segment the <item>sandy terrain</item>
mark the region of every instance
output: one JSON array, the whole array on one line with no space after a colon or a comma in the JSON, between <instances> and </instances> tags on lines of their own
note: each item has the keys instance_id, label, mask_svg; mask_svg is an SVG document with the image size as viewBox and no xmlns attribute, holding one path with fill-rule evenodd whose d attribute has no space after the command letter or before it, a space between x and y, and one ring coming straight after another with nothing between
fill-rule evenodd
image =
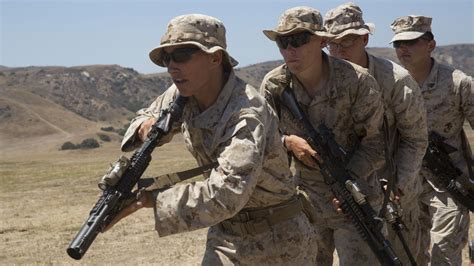
<instances>
[{"instance_id":1,"label":"sandy terrain","mask_svg":"<svg viewBox=\"0 0 474 266\"><path fill-rule=\"evenodd\" d=\"M115 140L99 149L84 151L58 151L61 142L53 138L44 138L39 140L31 140L13 145L3 139L0 157L0 244L0 264L118 264L125 265L143 263L154 263L162 265L199 265L203 253L206 235L206 229L163 238L159 238L154 230L153 215L151 209L144 209L122 221L106 234L100 234L83 259L78 262L68 257L65 251L68 245L88 215L89 210L96 201L99 190L95 184L108 168L108 164L116 160L121 153L118 149L119 143ZM144 175L155 175L189 168L195 165L194 161L184 148L179 140L155 151L152 165ZM471 223L471 239L474 231Z\"/></svg>"}]
</instances>

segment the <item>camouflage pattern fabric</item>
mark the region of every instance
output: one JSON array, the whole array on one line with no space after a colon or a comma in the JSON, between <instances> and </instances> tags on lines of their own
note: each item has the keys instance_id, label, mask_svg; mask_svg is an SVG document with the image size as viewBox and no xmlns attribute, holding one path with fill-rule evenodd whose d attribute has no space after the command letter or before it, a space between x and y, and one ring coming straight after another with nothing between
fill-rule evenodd
<instances>
[{"instance_id":1,"label":"camouflage pattern fabric","mask_svg":"<svg viewBox=\"0 0 474 266\"><path fill-rule=\"evenodd\" d=\"M375 30L375 25L372 23L365 23L363 17L363 13L359 6L358 6L353 3L347 3L339 6L327 12L324 19L324 25L329 34L336 35L335 39L339 39L343 38L348 35L352 34L361 35L369 34L373 34Z\"/></svg>"},{"instance_id":2,"label":"camouflage pattern fabric","mask_svg":"<svg viewBox=\"0 0 474 266\"><path fill-rule=\"evenodd\" d=\"M276 115L256 90L235 76L233 71L214 104L204 111L200 111L194 99L190 98L183 113L182 122L173 132L177 132L180 127L187 147L201 166L217 160L219 166L206 175L206 180L188 184L178 185L159 193L153 193L156 200L154 211L157 231L162 236L184 232L210 226L203 264L207 265L236 264L257 264L268 260L278 265L293 263L304 265L314 264L314 230L305 215L301 214L273 226L268 232L255 235L235 236L225 233L218 223L232 217L241 210L260 208L275 205L286 201L293 197L296 191L294 181L289 170L286 152L281 143ZM133 120L122 143L122 148L127 150L136 145L136 132L141 123L148 118L157 116L163 108L166 108L176 95L178 89L173 85L148 108L138 111L138 117ZM158 144L162 146L169 138Z\"/></svg>"},{"instance_id":3,"label":"camouflage pattern fabric","mask_svg":"<svg viewBox=\"0 0 474 266\"><path fill-rule=\"evenodd\" d=\"M324 28L323 24L323 20L321 15L319 11L310 7L301 6L287 9L279 18L278 24L275 29L263 30L263 32L270 40L275 41L278 36L285 35L290 35L298 32L305 31L309 32L315 35L322 37L326 37L330 38L333 35L328 34Z\"/></svg>"},{"instance_id":4,"label":"camouflage pattern fabric","mask_svg":"<svg viewBox=\"0 0 474 266\"><path fill-rule=\"evenodd\" d=\"M467 188L473 190L473 186L468 180L467 163L463 156L461 140L461 133L465 120L469 122L472 128L474 124L474 95L472 83L472 78L460 71L434 61L430 74L421 87L427 113L428 131L434 131L446 138L446 143L456 148L458 150L450 154L453 163L465 174L458 180ZM431 263L437 265L444 264L461 265L461 250L467 243L469 223L469 213L467 209L452 199L446 191L437 184L435 176L427 169L422 166L421 175L425 181L422 197L422 228L426 228L422 241L429 243L431 238ZM428 256L428 251L425 251L425 256Z\"/></svg>"},{"instance_id":5,"label":"camouflage pattern fabric","mask_svg":"<svg viewBox=\"0 0 474 266\"><path fill-rule=\"evenodd\" d=\"M232 67L237 65L238 63L234 58L230 56L226 49L227 48L226 35L226 30L224 24L216 18L210 16L199 14L190 14L174 17L168 24L167 30L161 38L160 45L152 50L149 54L150 59L156 64L162 67L166 67L162 61L163 49L172 46L178 46L191 45L196 46L206 53L213 53L219 50L223 51L226 55L227 61Z\"/></svg>"},{"instance_id":6,"label":"camouflage pattern fabric","mask_svg":"<svg viewBox=\"0 0 474 266\"><path fill-rule=\"evenodd\" d=\"M302 136L306 134L302 125L296 121L288 110L278 102L278 96L287 86L292 89L298 102L312 123L315 128L321 123L332 129L336 141L341 145L351 154L346 167L360 182L366 195L374 208L380 207L382 196L379 181L373 174L376 169L380 167L383 162L382 136L380 130L382 122L383 109L379 88L374 78L370 76L366 70L349 62L330 57L323 53L323 62L329 66L329 80L325 89L318 92L314 98L310 97L297 79L293 77L284 64L267 74L262 83L260 90L279 112L280 122L280 130L286 135L295 135ZM336 213L331 201L334 196L324 181L319 169L311 169L295 160L297 184L308 193L315 206L318 218L315 224L315 228L318 234L318 257L330 257L330 261L325 262L317 259L317 265L332 265L332 255L336 247L341 265L374 264L379 263L368 246L359 236L353 225L342 216Z\"/></svg>"},{"instance_id":7,"label":"camouflage pattern fabric","mask_svg":"<svg viewBox=\"0 0 474 266\"><path fill-rule=\"evenodd\" d=\"M407 229L403 234L412 255L416 258L422 248L420 247L421 229L419 219L420 212L419 199L422 189L422 179L419 175L419 170L428 144L427 131L426 112L419 86L404 68L388 60L368 54L369 72L377 81L382 91L390 139L388 141L390 156L393 161L397 176L392 177L386 165L378 171L378 176L383 179L395 178L396 182L395 190L399 189L404 193L400 200L403 210L402 217ZM396 253L400 258L403 264L410 264L408 256L395 232L389 226L388 239L392 244Z\"/></svg>"},{"instance_id":8,"label":"camouflage pattern fabric","mask_svg":"<svg viewBox=\"0 0 474 266\"><path fill-rule=\"evenodd\" d=\"M404 193L401 198L402 214L407 230L402 233L413 256L417 257L420 247L421 230L419 220L420 209L417 203L422 190L422 180L418 174L427 145L427 131L426 114L419 86L406 69L388 60L365 53L367 55L368 71L377 81L382 93L388 130L385 137L388 152L387 156L392 160L395 173L391 173L389 168L385 165L377 171L378 177L384 180L396 180L394 191L400 190ZM352 3L345 3L331 10L325 15L325 26L329 33L336 35L336 39L341 39L350 34L365 35L373 33L374 26L370 23L365 23L363 19L363 13L359 6ZM411 264L401 242L392 228L388 225L388 239L392 244L395 252L400 258L403 264Z\"/></svg>"},{"instance_id":9,"label":"camouflage pattern fabric","mask_svg":"<svg viewBox=\"0 0 474 266\"><path fill-rule=\"evenodd\" d=\"M418 38L427 32L431 32L431 24L432 18L424 16L411 15L409 16L401 17L396 19L391 25L391 29L394 31L395 35L390 42L409 40L413 40Z\"/></svg>"}]
</instances>

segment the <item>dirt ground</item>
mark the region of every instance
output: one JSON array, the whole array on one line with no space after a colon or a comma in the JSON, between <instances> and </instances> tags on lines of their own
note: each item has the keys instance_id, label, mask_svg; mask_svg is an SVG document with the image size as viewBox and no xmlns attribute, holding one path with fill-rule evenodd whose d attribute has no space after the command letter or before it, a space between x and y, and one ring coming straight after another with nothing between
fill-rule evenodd
<instances>
[{"instance_id":1,"label":"dirt ground","mask_svg":"<svg viewBox=\"0 0 474 266\"><path fill-rule=\"evenodd\" d=\"M122 221L108 232L99 235L82 260L76 262L66 254L66 248L86 218L100 191L97 187L97 181L107 171L109 163L114 162L122 153L118 150L119 144L116 140L98 149L90 150L58 151L59 144L53 137L14 145L6 142L0 143L1 150L0 157L0 265L27 264L51 264L55 265L66 264L70 265L83 264L120 264L199 265L205 247L206 229L167 237L159 238L154 230L153 214L151 209L144 209ZM186 169L195 165L194 159L186 152L182 142L175 141L155 151L152 164L144 176L156 175ZM471 222L471 239L473 239L474 228ZM467 253L463 254L467 265Z\"/></svg>"}]
</instances>

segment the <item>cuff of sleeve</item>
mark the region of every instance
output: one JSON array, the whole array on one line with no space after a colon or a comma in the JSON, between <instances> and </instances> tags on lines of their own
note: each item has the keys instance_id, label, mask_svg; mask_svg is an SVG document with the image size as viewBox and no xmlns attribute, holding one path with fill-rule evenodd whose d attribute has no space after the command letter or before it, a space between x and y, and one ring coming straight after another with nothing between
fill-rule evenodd
<instances>
[{"instance_id":1,"label":"cuff of sleeve","mask_svg":"<svg viewBox=\"0 0 474 266\"><path fill-rule=\"evenodd\" d=\"M281 139L282 144L285 149L287 149L285 142L285 137L286 139L287 135L282 134Z\"/></svg>"},{"instance_id":2,"label":"cuff of sleeve","mask_svg":"<svg viewBox=\"0 0 474 266\"><path fill-rule=\"evenodd\" d=\"M150 119L148 117L144 117L142 118L137 120L133 122L127 130L122 141L121 148L121 150L125 152L133 150L142 143L141 142L137 137L137 134L141 124L148 119Z\"/></svg>"}]
</instances>

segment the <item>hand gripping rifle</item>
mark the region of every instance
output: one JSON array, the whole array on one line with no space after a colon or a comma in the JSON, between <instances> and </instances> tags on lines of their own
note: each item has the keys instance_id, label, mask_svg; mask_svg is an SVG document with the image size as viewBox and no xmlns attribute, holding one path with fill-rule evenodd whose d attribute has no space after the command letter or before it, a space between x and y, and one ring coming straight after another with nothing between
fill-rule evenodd
<instances>
[{"instance_id":1,"label":"hand gripping rifle","mask_svg":"<svg viewBox=\"0 0 474 266\"><path fill-rule=\"evenodd\" d=\"M423 165L432 171L441 185L448 191L453 198L466 207L472 212L474 212L474 196L457 181L457 177L461 176L462 174L461 170L456 167L452 162L449 154L457 150L455 148L449 145L444 142L445 138L433 131L431 131L429 137L429 144L425 155L423 159Z\"/></svg>"},{"instance_id":2,"label":"hand gripping rifle","mask_svg":"<svg viewBox=\"0 0 474 266\"><path fill-rule=\"evenodd\" d=\"M77 260L81 259L97 236L113 219L118 213L134 196L132 190L148 166L151 160L151 154L162 137L169 133L173 123L180 119L187 98L179 95L169 109L164 109L148 134L147 138L139 149L135 151L130 160L123 156L112 166L109 172L104 176L102 181L98 186L104 191L90 212L89 218L85 222L67 249L68 255Z\"/></svg>"},{"instance_id":3,"label":"hand gripping rifle","mask_svg":"<svg viewBox=\"0 0 474 266\"><path fill-rule=\"evenodd\" d=\"M350 176L343 163L346 158L346 153L343 149L334 139L332 132L324 124L320 124L317 131L312 125L296 102L291 90L287 87L280 96L280 101L285 105L295 118L303 124L305 129L308 134L307 140L311 147L317 151L322 160L317 162L325 181L330 187L336 198L341 202L341 206L344 212L353 222L359 234L367 243L382 265L401 265L400 259L396 255L392 248L390 242L382 235L381 230L383 225L381 219L377 217L375 212L371 206L367 201L365 196L361 191L357 181Z\"/></svg>"}]
</instances>

